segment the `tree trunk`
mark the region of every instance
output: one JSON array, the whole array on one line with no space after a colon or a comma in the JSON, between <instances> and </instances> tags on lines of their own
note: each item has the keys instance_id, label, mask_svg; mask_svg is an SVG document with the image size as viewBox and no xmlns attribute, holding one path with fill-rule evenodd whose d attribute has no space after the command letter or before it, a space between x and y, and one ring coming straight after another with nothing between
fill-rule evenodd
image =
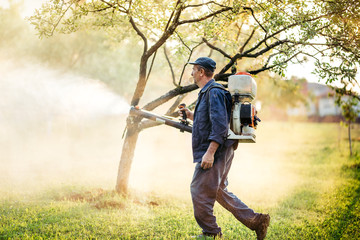
<instances>
[{"instance_id":1,"label":"tree trunk","mask_svg":"<svg viewBox=\"0 0 360 240\"><path fill-rule=\"evenodd\" d=\"M119 165L117 179L115 188L117 192L126 195L128 191L128 184L131 167L133 159L138 137L140 131L139 124L142 118L136 117L129 112L129 115L127 119L127 123L126 127L127 131L123 146L122 152ZM144 92L146 84L146 77L147 73L146 71L147 67L147 63L148 57L145 57L145 52L144 52L140 63L139 78L133 97L131 101L131 106L137 106ZM145 47L147 45L145 40ZM146 51L146 47L144 51Z\"/></svg>"},{"instance_id":2,"label":"tree trunk","mask_svg":"<svg viewBox=\"0 0 360 240\"><path fill-rule=\"evenodd\" d=\"M138 137L140 131L138 127L140 120L135 118L129 114L127 121L127 131L123 146L121 157L119 165L116 186L116 192L123 194L127 194L128 190L128 182L132 163L136 145Z\"/></svg>"},{"instance_id":3,"label":"tree trunk","mask_svg":"<svg viewBox=\"0 0 360 240\"><path fill-rule=\"evenodd\" d=\"M351 132L351 123L349 120L348 125L348 132L349 144L350 156L352 156L352 147Z\"/></svg>"}]
</instances>

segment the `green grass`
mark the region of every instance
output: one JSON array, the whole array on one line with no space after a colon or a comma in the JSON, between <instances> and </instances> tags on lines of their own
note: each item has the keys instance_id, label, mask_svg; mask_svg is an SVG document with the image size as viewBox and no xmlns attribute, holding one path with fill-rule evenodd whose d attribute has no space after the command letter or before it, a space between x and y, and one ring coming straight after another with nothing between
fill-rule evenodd
<instances>
[{"instance_id":1,"label":"green grass","mask_svg":"<svg viewBox=\"0 0 360 240\"><path fill-rule=\"evenodd\" d=\"M2 190L3 194L0 198L0 239L186 239L201 232L194 219L190 200L165 194L159 190L151 193L132 190L131 194L126 198L118 195L111 190L96 189L90 186L72 186L52 187L33 193L25 193ZM263 127L269 134L268 138L277 144L284 144L284 149L281 155L284 160L278 162L289 172L289 176L296 176L296 184L270 203L265 199L250 205L256 210L271 213L271 222L267 239L360 239L360 155L349 157L346 139L346 129L341 129L341 135L337 124L273 123ZM255 233L243 226L229 213L216 203L214 211L219 225L222 227L225 239L255 239ZM359 142L354 142L354 152L360 152ZM353 130L353 136L360 136L359 128ZM269 191L273 188L275 193L278 186L273 185ZM259 146L266 143L259 141ZM262 195L256 193L255 198Z\"/></svg>"},{"instance_id":2,"label":"green grass","mask_svg":"<svg viewBox=\"0 0 360 240\"><path fill-rule=\"evenodd\" d=\"M84 192L80 194L64 194L65 198L44 201L16 202L10 200L2 202L1 219L1 230L0 235L2 239L47 239L51 238L66 239L86 239L90 238L99 239L173 239L179 238L187 232L196 232L195 224L192 219L191 206L175 199L160 199L155 196L123 198L111 192L105 192L94 197L94 199L86 198L79 199L78 196L85 196L89 193ZM188 222L192 222L192 224L183 224Z\"/></svg>"}]
</instances>

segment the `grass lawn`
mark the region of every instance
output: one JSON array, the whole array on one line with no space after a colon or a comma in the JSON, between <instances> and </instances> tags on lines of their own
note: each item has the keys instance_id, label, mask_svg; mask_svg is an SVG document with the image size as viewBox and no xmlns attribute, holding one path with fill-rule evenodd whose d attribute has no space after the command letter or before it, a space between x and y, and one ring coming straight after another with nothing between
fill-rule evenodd
<instances>
[{"instance_id":1,"label":"grass lawn","mask_svg":"<svg viewBox=\"0 0 360 240\"><path fill-rule=\"evenodd\" d=\"M120 153L117 138L122 129L115 131L105 128L94 130L91 126L87 129L51 140L45 136L34 138L30 136L22 138L22 142L3 140L2 154L6 158L1 160L0 210L0 239L187 239L201 232L193 217L192 206L188 191L192 173L192 168L189 137L176 131L167 132L169 138L177 138L176 142L156 137L157 130L142 133L134 162L130 180L131 194L125 198L111 191L115 182L118 157ZM340 128L338 124L294 123L265 123L258 128L258 140L257 144L241 145L237 151L229 179L229 189L257 212L268 212L271 216L271 224L266 239L360 239L360 154L360 143L355 140L353 144L355 156L349 157L345 128ZM216 203L214 210L218 223L222 227L225 239L256 239L255 233L243 226L228 212ZM38 167L47 165L61 173L55 175L55 171L41 172ZM72 159L71 166L55 165L48 157L63 163ZM179 142L183 142L185 151L179 153L177 158L172 157L178 150ZM33 153L34 145L47 146L45 151ZM115 160L102 160L101 165L90 158L104 159L115 154ZM357 125L353 130L353 138L360 138L360 130ZM23 167L26 156L36 163L36 168L30 163ZM15 166L23 166L17 174L10 174ZM87 148L104 150L86 153L82 152ZM167 144L160 154L155 146ZM145 155L157 155L156 159L149 160ZM11 148L15 143L20 147L18 152ZM170 170L156 171L163 165ZM84 176L93 180L96 184L84 180ZM21 180L17 179L17 175L22 175ZM70 179L70 175L79 176ZM114 175L111 179L105 175ZM73 181L66 181L62 178L67 178ZM41 183L48 182L37 188Z\"/></svg>"}]
</instances>

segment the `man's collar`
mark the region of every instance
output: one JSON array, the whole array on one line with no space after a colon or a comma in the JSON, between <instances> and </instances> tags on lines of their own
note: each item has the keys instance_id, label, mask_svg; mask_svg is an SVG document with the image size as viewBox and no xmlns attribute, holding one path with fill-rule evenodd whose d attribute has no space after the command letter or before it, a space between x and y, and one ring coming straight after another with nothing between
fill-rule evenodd
<instances>
[{"instance_id":1,"label":"man's collar","mask_svg":"<svg viewBox=\"0 0 360 240\"><path fill-rule=\"evenodd\" d=\"M201 89L200 93L204 93L215 81L216 80L212 79L208 82L207 82L205 86Z\"/></svg>"}]
</instances>

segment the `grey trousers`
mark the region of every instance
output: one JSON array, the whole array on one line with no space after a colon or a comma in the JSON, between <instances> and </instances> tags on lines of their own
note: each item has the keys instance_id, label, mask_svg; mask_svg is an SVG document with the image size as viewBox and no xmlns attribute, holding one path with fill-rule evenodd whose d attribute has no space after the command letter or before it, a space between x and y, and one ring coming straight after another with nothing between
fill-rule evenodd
<instances>
[{"instance_id":1,"label":"grey trousers","mask_svg":"<svg viewBox=\"0 0 360 240\"><path fill-rule=\"evenodd\" d=\"M201 167L201 163L197 163L195 169L191 185L191 193L195 218L197 222L202 229L204 233L213 234L217 234L221 232L221 228L216 224L216 218L213 213L213 208L216 201L235 216L235 218L249 228L253 230L255 229L257 220L260 214L256 213L246 205L232 193L227 190L228 181L227 180L227 176L231 167L233 156L234 158L234 150L232 146L219 152L218 156L216 157L212 168L204 170Z\"/></svg>"}]
</instances>

